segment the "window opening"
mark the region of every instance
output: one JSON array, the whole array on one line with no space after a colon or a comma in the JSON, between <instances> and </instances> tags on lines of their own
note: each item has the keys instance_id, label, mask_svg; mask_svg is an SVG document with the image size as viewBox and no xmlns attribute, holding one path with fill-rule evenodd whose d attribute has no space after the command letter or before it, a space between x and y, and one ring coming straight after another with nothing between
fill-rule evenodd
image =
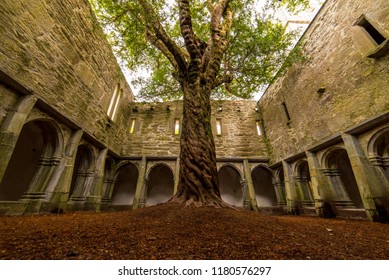
<instances>
[{"instance_id":1,"label":"window opening","mask_svg":"<svg viewBox=\"0 0 389 280\"><path fill-rule=\"evenodd\" d=\"M222 132L222 130L221 119L217 119L216 122L216 131L218 136L220 136Z\"/></svg>"},{"instance_id":2,"label":"window opening","mask_svg":"<svg viewBox=\"0 0 389 280\"><path fill-rule=\"evenodd\" d=\"M116 102L111 118L113 121L116 115L117 110L119 102L121 98L123 90L121 89L120 91L117 99Z\"/></svg>"},{"instance_id":3,"label":"window opening","mask_svg":"<svg viewBox=\"0 0 389 280\"><path fill-rule=\"evenodd\" d=\"M117 84L116 86L113 94L107 111L107 115L110 116L111 116L112 110L117 96L120 88L120 84Z\"/></svg>"},{"instance_id":4,"label":"window opening","mask_svg":"<svg viewBox=\"0 0 389 280\"><path fill-rule=\"evenodd\" d=\"M179 135L180 129L180 121L181 120L177 119L175 121L174 133L175 135Z\"/></svg>"},{"instance_id":5,"label":"window opening","mask_svg":"<svg viewBox=\"0 0 389 280\"><path fill-rule=\"evenodd\" d=\"M291 121L291 119L286 105L285 102L282 102L282 106L286 117L287 119L287 120L288 125Z\"/></svg>"},{"instance_id":6,"label":"window opening","mask_svg":"<svg viewBox=\"0 0 389 280\"><path fill-rule=\"evenodd\" d=\"M260 124L257 120L256 124L257 132L258 136L262 136L262 133Z\"/></svg>"},{"instance_id":7,"label":"window opening","mask_svg":"<svg viewBox=\"0 0 389 280\"><path fill-rule=\"evenodd\" d=\"M357 21L356 25L363 27L373 40L379 45L385 41L386 40L384 36L367 20L365 16L361 16L363 17Z\"/></svg>"},{"instance_id":8,"label":"window opening","mask_svg":"<svg viewBox=\"0 0 389 280\"><path fill-rule=\"evenodd\" d=\"M112 96L107 112L108 117L112 120L114 120L118 107L123 91L120 87L120 83L118 83Z\"/></svg>"},{"instance_id":9,"label":"window opening","mask_svg":"<svg viewBox=\"0 0 389 280\"><path fill-rule=\"evenodd\" d=\"M136 119L132 119L131 121L130 130L130 134L133 134L135 130L135 127Z\"/></svg>"}]
</instances>

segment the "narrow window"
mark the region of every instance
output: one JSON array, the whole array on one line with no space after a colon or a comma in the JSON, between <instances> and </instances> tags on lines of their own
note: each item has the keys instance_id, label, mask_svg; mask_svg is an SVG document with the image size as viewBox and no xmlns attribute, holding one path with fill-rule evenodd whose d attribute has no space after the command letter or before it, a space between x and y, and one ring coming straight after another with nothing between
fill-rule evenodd
<instances>
[{"instance_id":1,"label":"narrow window","mask_svg":"<svg viewBox=\"0 0 389 280\"><path fill-rule=\"evenodd\" d=\"M221 119L217 119L216 122L216 133L219 137L222 133L222 130Z\"/></svg>"},{"instance_id":2,"label":"narrow window","mask_svg":"<svg viewBox=\"0 0 389 280\"><path fill-rule=\"evenodd\" d=\"M379 45L385 41L386 40L384 36L368 21L364 15L354 24L363 27L365 30L375 42Z\"/></svg>"},{"instance_id":3,"label":"narrow window","mask_svg":"<svg viewBox=\"0 0 389 280\"><path fill-rule=\"evenodd\" d=\"M110 116L111 116L112 110L114 106L115 101L118 94L120 88L120 84L118 83L116 86L113 94L107 111L107 115Z\"/></svg>"},{"instance_id":4,"label":"narrow window","mask_svg":"<svg viewBox=\"0 0 389 280\"><path fill-rule=\"evenodd\" d=\"M115 118L118 106L120 100L123 92L122 88L119 92L119 94L116 100L115 106L111 116L110 115L111 120L115 120L113 119Z\"/></svg>"},{"instance_id":5,"label":"narrow window","mask_svg":"<svg viewBox=\"0 0 389 280\"><path fill-rule=\"evenodd\" d=\"M291 119L286 105L285 102L282 102L282 105L285 116L287 120L287 124L289 124L291 121Z\"/></svg>"},{"instance_id":6,"label":"narrow window","mask_svg":"<svg viewBox=\"0 0 389 280\"><path fill-rule=\"evenodd\" d=\"M179 119L175 119L175 123L174 132L175 135L179 135L180 129L180 121Z\"/></svg>"},{"instance_id":7,"label":"narrow window","mask_svg":"<svg viewBox=\"0 0 389 280\"><path fill-rule=\"evenodd\" d=\"M108 117L113 121L115 117L120 100L122 95L123 91L120 87L120 83L118 83L112 96L107 112Z\"/></svg>"},{"instance_id":8,"label":"narrow window","mask_svg":"<svg viewBox=\"0 0 389 280\"><path fill-rule=\"evenodd\" d=\"M135 130L135 127L136 119L131 119L130 132L129 130L130 134L133 134Z\"/></svg>"},{"instance_id":9,"label":"narrow window","mask_svg":"<svg viewBox=\"0 0 389 280\"><path fill-rule=\"evenodd\" d=\"M262 136L261 126L260 125L259 121L257 121L256 124L257 132L258 136Z\"/></svg>"}]
</instances>

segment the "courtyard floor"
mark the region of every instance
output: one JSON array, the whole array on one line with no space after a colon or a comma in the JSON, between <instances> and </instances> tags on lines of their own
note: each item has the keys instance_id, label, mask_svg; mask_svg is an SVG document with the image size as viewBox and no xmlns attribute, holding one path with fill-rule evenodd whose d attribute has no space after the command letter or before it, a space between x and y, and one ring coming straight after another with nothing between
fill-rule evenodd
<instances>
[{"instance_id":1,"label":"courtyard floor","mask_svg":"<svg viewBox=\"0 0 389 280\"><path fill-rule=\"evenodd\" d=\"M266 215L251 211L243 210L204 208L182 208L176 205L160 205L131 211L97 213L87 212L79 212L55 215L17 216L0 216L0 259L131 259L296 259L302 260L311 259L348 260L357 259L389 259L389 225L360 220L340 219L323 219L315 217L309 217L282 215Z\"/></svg>"}]
</instances>

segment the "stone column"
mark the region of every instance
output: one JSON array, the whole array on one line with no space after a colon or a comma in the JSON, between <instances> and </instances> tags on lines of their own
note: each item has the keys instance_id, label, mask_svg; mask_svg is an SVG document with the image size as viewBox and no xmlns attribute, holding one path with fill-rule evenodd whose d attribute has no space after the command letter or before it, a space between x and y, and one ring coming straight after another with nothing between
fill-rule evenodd
<instances>
[{"instance_id":1,"label":"stone column","mask_svg":"<svg viewBox=\"0 0 389 280\"><path fill-rule=\"evenodd\" d=\"M341 173L340 169L334 168L332 169L322 169L323 174L329 178L329 180L332 184L333 190L335 195L334 200L336 206L343 207L349 207L354 208L355 206L353 202L351 200L346 190L342 180Z\"/></svg>"},{"instance_id":2,"label":"stone column","mask_svg":"<svg viewBox=\"0 0 389 280\"><path fill-rule=\"evenodd\" d=\"M175 171L174 182L174 189L173 196L177 193L179 181L180 163L180 158L178 157L176 161Z\"/></svg>"},{"instance_id":3,"label":"stone column","mask_svg":"<svg viewBox=\"0 0 389 280\"><path fill-rule=\"evenodd\" d=\"M83 130L75 130L71 136L66 146L65 154L58 166L53 173L53 175L49 181L46 193L46 203L47 211L64 211L69 197L69 192L71 184L76 155L78 146L81 140L83 134Z\"/></svg>"},{"instance_id":4,"label":"stone column","mask_svg":"<svg viewBox=\"0 0 389 280\"><path fill-rule=\"evenodd\" d=\"M86 199L87 193L90 189L92 185L94 177L94 170L90 169L80 169L82 170L78 170L77 178L75 184L72 195L69 199L68 204L70 210L84 210L85 208Z\"/></svg>"},{"instance_id":5,"label":"stone column","mask_svg":"<svg viewBox=\"0 0 389 280\"><path fill-rule=\"evenodd\" d=\"M106 210L108 209L111 202L111 197L113 189L114 186L116 181L114 180L116 179L108 177L104 179L103 186L103 191L101 203L101 210Z\"/></svg>"},{"instance_id":6,"label":"stone column","mask_svg":"<svg viewBox=\"0 0 389 280\"><path fill-rule=\"evenodd\" d=\"M244 190L246 189L248 190L243 193L245 194L246 206L250 209L254 209L252 210L258 211L258 206L257 204L255 191L251 174L251 168L248 160L244 158L243 162L243 166L245 179L245 184L247 185Z\"/></svg>"},{"instance_id":7,"label":"stone column","mask_svg":"<svg viewBox=\"0 0 389 280\"><path fill-rule=\"evenodd\" d=\"M85 208L87 210L91 210L100 211L102 196L102 190L104 179L104 175L106 158L108 150L109 149L105 148L101 150L100 151L97 160L92 184L86 199Z\"/></svg>"},{"instance_id":8,"label":"stone column","mask_svg":"<svg viewBox=\"0 0 389 280\"><path fill-rule=\"evenodd\" d=\"M275 191L277 199L277 206L284 207L282 206L286 206L285 190L285 186L283 182L274 182L273 184Z\"/></svg>"},{"instance_id":9,"label":"stone column","mask_svg":"<svg viewBox=\"0 0 389 280\"><path fill-rule=\"evenodd\" d=\"M144 208L146 205L147 195L147 191L149 184L149 179L147 178L145 178L144 183L144 185L141 196L140 208Z\"/></svg>"},{"instance_id":10,"label":"stone column","mask_svg":"<svg viewBox=\"0 0 389 280\"><path fill-rule=\"evenodd\" d=\"M289 163L285 161L282 161L282 163L284 174L284 180L286 195L287 212L290 213L295 214L299 214L300 211L296 196L295 183L293 177L291 168Z\"/></svg>"},{"instance_id":11,"label":"stone column","mask_svg":"<svg viewBox=\"0 0 389 280\"><path fill-rule=\"evenodd\" d=\"M12 111L8 113L0 128L0 183L2 180L10 160L19 136L25 122L28 116L31 111L38 98L32 95L27 95L19 98L18 102L15 107Z\"/></svg>"},{"instance_id":12,"label":"stone column","mask_svg":"<svg viewBox=\"0 0 389 280\"><path fill-rule=\"evenodd\" d=\"M136 189L134 199L133 205L133 209L135 209L143 207L145 205L142 200L144 196L145 182L146 171L147 161L146 157L143 157L140 164L139 168L139 172ZM143 204L143 206L142 207L142 202Z\"/></svg>"},{"instance_id":13,"label":"stone column","mask_svg":"<svg viewBox=\"0 0 389 280\"><path fill-rule=\"evenodd\" d=\"M375 190L379 189L383 184L375 170L373 166L369 161L362 148L358 140L355 136L348 134L342 133L342 138L344 142L345 146L352 168L358 187L363 204L368 218L373 221L378 221L380 218L375 204L376 194Z\"/></svg>"},{"instance_id":14,"label":"stone column","mask_svg":"<svg viewBox=\"0 0 389 280\"><path fill-rule=\"evenodd\" d=\"M330 183L326 177L323 173L321 169L317 158L315 154L306 150L306 154L311 180L311 187L317 215L321 217L331 217L335 215L336 209L332 209L332 207L329 202L333 197L329 184Z\"/></svg>"},{"instance_id":15,"label":"stone column","mask_svg":"<svg viewBox=\"0 0 389 280\"><path fill-rule=\"evenodd\" d=\"M248 209L250 209L250 204L248 192L247 186L247 182L245 178L241 179L240 183L242 191L243 199L243 208Z\"/></svg>"},{"instance_id":16,"label":"stone column","mask_svg":"<svg viewBox=\"0 0 389 280\"><path fill-rule=\"evenodd\" d=\"M60 162L60 158L56 157L48 157L42 156L39 161L38 169L33 178L31 182L27 192L22 196L21 201L25 201L29 203L26 209L26 213L39 213L42 205L46 196L46 188L51 178L52 173L58 166Z\"/></svg>"},{"instance_id":17,"label":"stone column","mask_svg":"<svg viewBox=\"0 0 389 280\"><path fill-rule=\"evenodd\" d=\"M311 196L309 188L310 188L308 179L304 177L300 176L294 176L295 185L296 189L297 200L300 201L301 201L302 205L304 205L309 206L313 204L313 199Z\"/></svg>"},{"instance_id":18,"label":"stone column","mask_svg":"<svg viewBox=\"0 0 389 280\"><path fill-rule=\"evenodd\" d=\"M374 166L382 182L384 182L381 189L375 190L381 196L388 197L389 195L389 157L382 157L377 156L373 157L369 158L370 163Z\"/></svg>"}]
</instances>

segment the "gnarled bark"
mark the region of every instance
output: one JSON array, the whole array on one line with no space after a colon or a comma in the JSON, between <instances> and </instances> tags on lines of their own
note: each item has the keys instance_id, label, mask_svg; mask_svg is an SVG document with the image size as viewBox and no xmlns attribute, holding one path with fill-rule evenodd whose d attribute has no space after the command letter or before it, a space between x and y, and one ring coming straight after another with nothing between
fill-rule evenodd
<instances>
[{"instance_id":1,"label":"gnarled bark","mask_svg":"<svg viewBox=\"0 0 389 280\"><path fill-rule=\"evenodd\" d=\"M200 83L193 84L183 84L184 96L183 119L180 144L181 144L180 161L180 173L177 193L170 202L177 202L192 206L203 206L226 207L230 205L221 200L220 195L216 162L216 156L214 140L212 133L211 122L211 107L209 95L210 91L200 85Z\"/></svg>"}]
</instances>

